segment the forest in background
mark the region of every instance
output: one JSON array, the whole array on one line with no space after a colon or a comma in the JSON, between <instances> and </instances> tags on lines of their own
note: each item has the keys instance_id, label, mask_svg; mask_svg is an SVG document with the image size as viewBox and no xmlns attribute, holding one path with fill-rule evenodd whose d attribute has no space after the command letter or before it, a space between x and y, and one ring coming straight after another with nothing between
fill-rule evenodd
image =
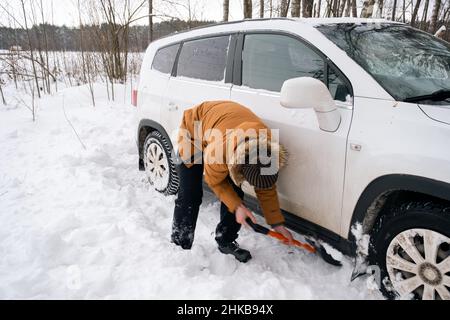
<instances>
[{"instance_id":1,"label":"forest in background","mask_svg":"<svg viewBox=\"0 0 450 320\"><path fill-rule=\"evenodd\" d=\"M141 54L151 41L166 35L208 24L216 21L201 21L198 17L204 15L196 12L197 8L190 0L72 0L76 4L78 19L77 27L54 26L54 11L49 15L44 8L44 0L16 0L20 7L14 8L8 3L0 2L0 11L5 19L0 22L0 95L3 104L7 104L2 87L13 82L16 88L22 87L23 91L31 97L30 109L35 116L35 98L58 91L58 82L67 86L87 85L91 94L93 107L95 106L94 83L100 81L106 84L109 99L115 100L115 84L133 80L138 75L142 58ZM230 1L240 1L243 19L289 17L319 17L323 18L342 17L381 18L405 23L449 41L450 37L450 0L222 0L222 21L227 22L230 17ZM183 12L184 20L179 19L175 14Z\"/></svg>"}]
</instances>

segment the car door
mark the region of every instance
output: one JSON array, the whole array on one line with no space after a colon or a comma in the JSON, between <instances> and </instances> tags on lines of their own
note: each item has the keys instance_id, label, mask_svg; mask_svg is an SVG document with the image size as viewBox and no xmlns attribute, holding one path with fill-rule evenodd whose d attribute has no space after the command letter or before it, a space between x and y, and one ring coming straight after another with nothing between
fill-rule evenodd
<instances>
[{"instance_id":1,"label":"car door","mask_svg":"<svg viewBox=\"0 0 450 320\"><path fill-rule=\"evenodd\" d=\"M138 101L140 114L138 119L151 119L158 122L161 122L161 109L169 81L179 49L180 45L179 43L175 44L171 44L158 49L153 57L146 57L146 59L153 58L153 60L147 63L147 60L144 61L139 84L139 97Z\"/></svg>"},{"instance_id":2,"label":"car door","mask_svg":"<svg viewBox=\"0 0 450 320\"><path fill-rule=\"evenodd\" d=\"M231 88L231 69L229 79L227 79L227 66L229 61L233 62L233 54L229 54L230 50L234 53L233 37L228 34L184 41L181 48L174 73L169 82L166 93L166 97L161 110L164 121L164 125L171 130L170 134L173 136L180 124L185 110L206 101L217 100L229 100Z\"/></svg>"},{"instance_id":3,"label":"car door","mask_svg":"<svg viewBox=\"0 0 450 320\"><path fill-rule=\"evenodd\" d=\"M241 36L238 42L234 73L234 85L231 91L231 100L238 102L252 109L271 129L279 129L280 141L289 151L289 161L287 167L281 171L278 185L281 205L284 210L339 234L344 179L346 147L352 113L351 88L342 75L334 66L329 66L323 55L300 39L286 34L270 33L249 33ZM342 123L336 132L331 133L320 130L314 109L289 110L280 106L280 90L285 80L292 78L305 76L317 78L327 83L334 98L343 101L337 101L342 117ZM245 192L252 193L248 185Z\"/></svg>"}]
</instances>

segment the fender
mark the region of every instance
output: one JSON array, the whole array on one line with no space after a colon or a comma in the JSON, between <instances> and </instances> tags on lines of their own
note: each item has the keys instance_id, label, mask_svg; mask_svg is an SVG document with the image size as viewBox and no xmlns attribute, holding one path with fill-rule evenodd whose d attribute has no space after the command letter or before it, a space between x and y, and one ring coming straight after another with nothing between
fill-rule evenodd
<instances>
[{"instance_id":1,"label":"fender","mask_svg":"<svg viewBox=\"0 0 450 320\"><path fill-rule=\"evenodd\" d=\"M171 149L173 146L170 138L163 126L157 122L153 120L147 119L142 119L139 124L137 134L137 141L136 141L138 149L139 157L139 170L144 171L143 155L142 153L145 140L148 134L153 131L157 131L169 142ZM150 130L146 129L150 127Z\"/></svg>"},{"instance_id":2,"label":"fender","mask_svg":"<svg viewBox=\"0 0 450 320\"><path fill-rule=\"evenodd\" d=\"M367 210L379 197L388 192L397 191L409 191L416 192L442 199L450 202L450 183L446 183L441 181L431 179L412 175L392 174L392 175L381 176L370 183L365 189L359 199L356 206L352 217L351 226L352 226L356 223L362 223L366 216ZM349 233L349 239L355 240L350 228Z\"/></svg>"}]
</instances>

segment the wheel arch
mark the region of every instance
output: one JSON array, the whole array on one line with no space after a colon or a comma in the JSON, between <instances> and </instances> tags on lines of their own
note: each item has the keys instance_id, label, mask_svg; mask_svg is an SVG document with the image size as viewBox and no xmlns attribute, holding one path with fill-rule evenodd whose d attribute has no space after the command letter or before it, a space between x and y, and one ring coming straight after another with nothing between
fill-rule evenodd
<instances>
[{"instance_id":1,"label":"wheel arch","mask_svg":"<svg viewBox=\"0 0 450 320\"><path fill-rule=\"evenodd\" d=\"M143 153L143 149L145 141L147 137L151 132L158 131L166 140L170 145L171 149L173 146L170 138L163 126L157 122L153 120L147 119L142 119L139 124L137 134L137 144L139 156L139 170L144 172Z\"/></svg>"},{"instance_id":2,"label":"wheel arch","mask_svg":"<svg viewBox=\"0 0 450 320\"><path fill-rule=\"evenodd\" d=\"M412 175L393 174L379 177L371 182L365 189L358 200L353 213L348 238L352 244L354 250L356 250L356 239L352 232L352 227L357 224L362 224L363 229L363 233L370 233L380 214L384 214L382 211L395 203L411 200L436 201L442 201L450 203L450 183L446 183L441 181Z\"/></svg>"}]
</instances>

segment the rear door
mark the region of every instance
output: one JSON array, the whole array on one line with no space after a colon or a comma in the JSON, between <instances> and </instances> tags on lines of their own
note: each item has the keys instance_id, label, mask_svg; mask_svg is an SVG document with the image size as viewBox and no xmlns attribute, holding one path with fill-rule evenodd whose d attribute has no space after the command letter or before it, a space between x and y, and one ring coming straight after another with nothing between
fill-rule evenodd
<instances>
[{"instance_id":1,"label":"rear door","mask_svg":"<svg viewBox=\"0 0 450 320\"><path fill-rule=\"evenodd\" d=\"M179 49L180 45L179 43L162 47L157 50L152 61L148 64L144 63L143 65L145 69L142 70L141 75L138 101L140 113L141 111L140 119L147 118L159 122L161 121L161 109L169 81Z\"/></svg>"},{"instance_id":2,"label":"rear door","mask_svg":"<svg viewBox=\"0 0 450 320\"><path fill-rule=\"evenodd\" d=\"M173 135L179 127L185 110L205 101L218 100L229 100L231 88L231 66L233 62L235 37L229 34L221 34L223 35L212 36L191 40L184 41L182 45L173 75L170 79L163 104L161 109L163 125L170 130L169 134Z\"/></svg>"},{"instance_id":3,"label":"rear door","mask_svg":"<svg viewBox=\"0 0 450 320\"><path fill-rule=\"evenodd\" d=\"M235 62L235 73L234 85L231 92L231 100L236 101L252 109L271 129L279 129L281 143L285 145L289 153L289 163L281 173L278 185L281 205L283 209L309 221L335 232L339 234L344 179L346 146L353 106L347 96L351 96L351 89L338 70L329 66L326 58L315 49L298 38L284 34L266 32L268 33L251 33L241 36L237 46L237 58ZM341 108L342 122L337 132L330 133L320 130L314 109L289 110L280 106L280 92L283 82L291 78L306 76L316 78L326 83ZM252 193L248 186L246 192Z\"/></svg>"}]
</instances>

